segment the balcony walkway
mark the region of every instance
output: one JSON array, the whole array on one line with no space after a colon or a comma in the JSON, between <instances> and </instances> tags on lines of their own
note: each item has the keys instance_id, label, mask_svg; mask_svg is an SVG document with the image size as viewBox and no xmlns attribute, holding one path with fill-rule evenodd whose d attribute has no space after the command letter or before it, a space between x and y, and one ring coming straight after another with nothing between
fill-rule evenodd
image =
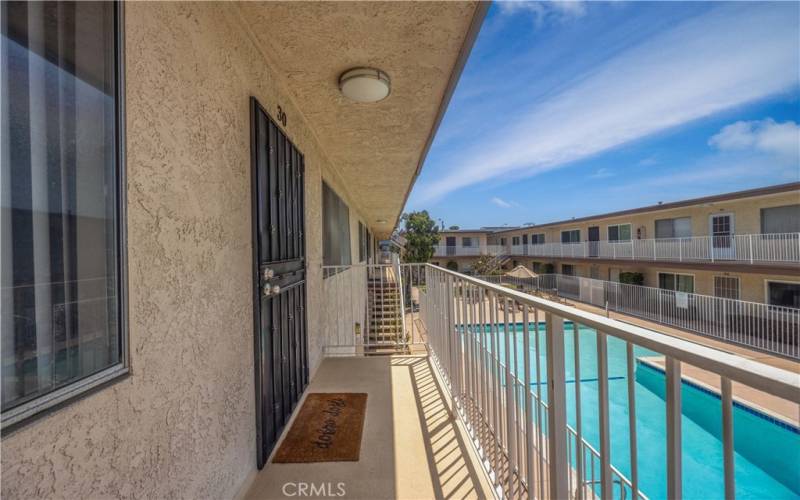
<instances>
[{"instance_id":1,"label":"balcony walkway","mask_svg":"<svg viewBox=\"0 0 800 500\"><path fill-rule=\"evenodd\" d=\"M300 464L268 464L257 475L245 498L249 499L288 498L282 490L285 484L302 482L316 484L331 483L334 494L338 483L344 483L347 498L383 499L388 498L492 498L491 489L462 425L449 411L449 400L425 355L408 356L380 356L361 358L326 358L309 385L307 392L364 392L368 394L366 417L359 461ZM294 486L290 484L288 494L296 493Z\"/></svg>"}]
</instances>

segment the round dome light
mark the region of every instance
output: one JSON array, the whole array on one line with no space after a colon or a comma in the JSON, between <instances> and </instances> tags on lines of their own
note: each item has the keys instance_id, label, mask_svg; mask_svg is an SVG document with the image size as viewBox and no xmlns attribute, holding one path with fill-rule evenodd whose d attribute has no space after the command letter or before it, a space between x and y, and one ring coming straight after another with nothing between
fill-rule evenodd
<instances>
[{"instance_id":1,"label":"round dome light","mask_svg":"<svg viewBox=\"0 0 800 500\"><path fill-rule=\"evenodd\" d=\"M389 95L391 90L391 85L389 76L384 72L378 69L362 67L351 69L343 73L339 78L339 86L340 90L344 96L354 101L364 103L368 103L381 101Z\"/></svg>"}]
</instances>

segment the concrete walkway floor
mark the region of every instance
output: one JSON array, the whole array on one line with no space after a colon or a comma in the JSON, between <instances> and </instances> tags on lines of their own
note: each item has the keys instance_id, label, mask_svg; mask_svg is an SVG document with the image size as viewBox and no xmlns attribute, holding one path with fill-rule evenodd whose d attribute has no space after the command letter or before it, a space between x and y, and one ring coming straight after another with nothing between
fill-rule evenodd
<instances>
[{"instance_id":1,"label":"concrete walkway floor","mask_svg":"<svg viewBox=\"0 0 800 500\"><path fill-rule=\"evenodd\" d=\"M277 464L269 462L257 475L246 496L249 500L298 497L298 486L302 483L330 488L330 496L342 498L387 499L492 498L491 489L462 425L450 412L449 400L426 355L407 356L380 356L360 358L328 358L323 361L306 392L364 392L368 394L366 416L359 461L298 464Z\"/></svg>"}]
</instances>

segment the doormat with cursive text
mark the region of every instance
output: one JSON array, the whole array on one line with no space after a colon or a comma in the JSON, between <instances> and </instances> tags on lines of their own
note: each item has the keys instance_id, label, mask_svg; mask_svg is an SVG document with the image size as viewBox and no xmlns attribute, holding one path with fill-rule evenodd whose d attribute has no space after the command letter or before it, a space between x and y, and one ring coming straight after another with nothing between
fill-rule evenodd
<instances>
[{"instance_id":1,"label":"doormat with cursive text","mask_svg":"<svg viewBox=\"0 0 800 500\"><path fill-rule=\"evenodd\" d=\"M273 459L273 463L299 463L353 461L359 460L367 397L367 393L310 393L306 398L289 431Z\"/></svg>"}]
</instances>

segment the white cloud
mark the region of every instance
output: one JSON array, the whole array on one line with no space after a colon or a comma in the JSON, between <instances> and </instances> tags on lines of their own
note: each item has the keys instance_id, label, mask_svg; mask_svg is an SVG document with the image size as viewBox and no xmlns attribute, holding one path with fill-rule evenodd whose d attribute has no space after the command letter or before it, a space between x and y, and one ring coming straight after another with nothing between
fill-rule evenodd
<instances>
[{"instance_id":1,"label":"white cloud","mask_svg":"<svg viewBox=\"0 0 800 500\"><path fill-rule=\"evenodd\" d=\"M600 168L593 174L589 176L594 179L599 179L608 178L613 176L616 175L614 172L609 169L605 168Z\"/></svg>"},{"instance_id":2,"label":"white cloud","mask_svg":"<svg viewBox=\"0 0 800 500\"><path fill-rule=\"evenodd\" d=\"M537 27L541 26L545 21L550 20L558 22L562 22L583 16L586 12L586 2L575 0L528 1L514 0L507 0L498 2L501 11L505 14L517 14L524 13L532 16L534 23Z\"/></svg>"},{"instance_id":3,"label":"white cloud","mask_svg":"<svg viewBox=\"0 0 800 500\"><path fill-rule=\"evenodd\" d=\"M792 160L800 157L800 126L792 120L777 124L771 117L763 120L751 121L739 121L723 127L720 132L713 136L708 141L709 145L722 151L753 150L774 155Z\"/></svg>"},{"instance_id":4,"label":"white cloud","mask_svg":"<svg viewBox=\"0 0 800 500\"><path fill-rule=\"evenodd\" d=\"M658 132L787 90L799 82L797 68L800 64L800 51L797 44L796 6L789 4L732 4L716 4L709 12L678 25L620 54L565 85L561 91L534 103L509 118L509 125L496 130L484 140L442 160L449 165L463 165L457 169L440 170L433 180L419 187L419 201L429 201L461 188L481 182L530 176L574 162Z\"/></svg>"},{"instance_id":5,"label":"white cloud","mask_svg":"<svg viewBox=\"0 0 800 500\"><path fill-rule=\"evenodd\" d=\"M514 204L503 199L498 197L493 197L492 199L491 197L491 202L498 206L502 208L511 208Z\"/></svg>"}]
</instances>

